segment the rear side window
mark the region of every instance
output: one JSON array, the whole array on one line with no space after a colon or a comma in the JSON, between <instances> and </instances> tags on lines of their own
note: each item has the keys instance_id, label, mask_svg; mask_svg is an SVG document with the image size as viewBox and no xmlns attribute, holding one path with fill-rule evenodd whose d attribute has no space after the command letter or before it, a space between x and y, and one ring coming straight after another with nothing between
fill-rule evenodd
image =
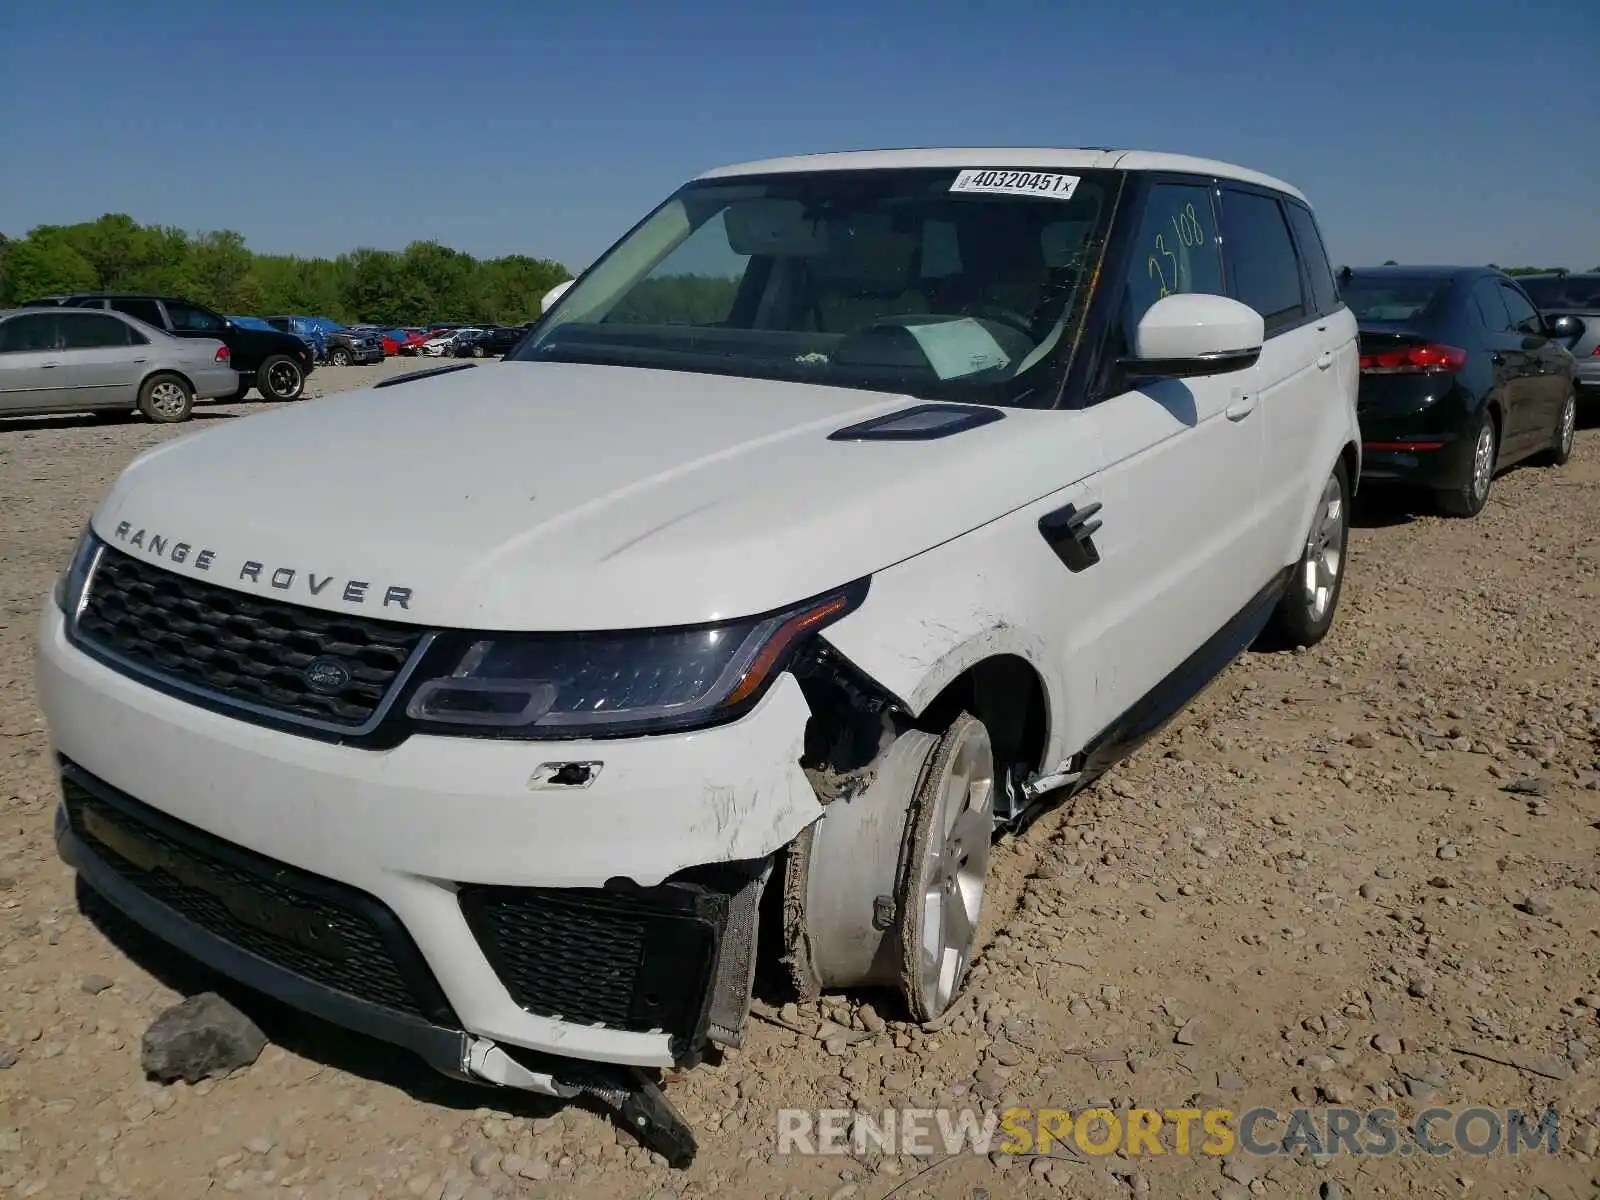
<instances>
[{"instance_id":1,"label":"rear side window","mask_svg":"<svg viewBox=\"0 0 1600 1200\"><path fill-rule=\"evenodd\" d=\"M1475 284L1472 293L1472 302L1486 330L1495 333L1510 332L1512 325L1508 311L1501 297L1499 285L1493 279L1483 278Z\"/></svg>"},{"instance_id":2,"label":"rear side window","mask_svg":"<svg viewBox=\"0 0 1600 1200\"><path fill-rule=\"evenodd\" d=\"M1320 314L1329 314L1341 305L1341 299L1324 243L1312 213L1303 206L1292 202L1286 205L1289 217L1309 279L1315 309Z\"/></svg>"},{"instance_id":3,"label":"rear side window","mask_svg":"<svg viewBox=\"0 0 1600 1200\"><path fill-rule=\"evenodd\" d=\"M62 312L60 328L64 349L87 349L129 346L130 327L116 318L104 313L84 312Z\"/></svg>"},{"instance_id":4,"label":"rear side window","mask_svg":"<svg viewBox=\"0 0 1600 1200\"><path fill-rule=\"evenodd\" d=\"M14 317L0 324L0 353L13 353L51 351L59 348L57 313L24 314Z\"/></svg>"},{"instance_id":5,"label":"rear side window","mask_svg":"<svg viewBox=\"0 0 1600 1200\"><path fill-rule=\"evenodd\" d=\"M113 300L110 306L117 311L124 313L157 328L165 328L165 323L158 305L154 300L137 298Z\"/></svg>"},{"instance_id":6,"label":"rear side window","mask_svg":"<svg viewBox=\"0 0 1600 1200\"><path fill-rule=\"evenodd\" d=\"M1262 314L1267 336L1302 321L1307 315L1300 263L1279 201L1269 196L1226 189L1223 195L1221 221L1224 253L1233 297Z\"/></svg>"},{"instance_id":7,"label":"rear side window","mask_svg":"<svg viewBox=\"0 0 1600 1200\"><path fill-rule=\"evenodd\" d=\"M195 306L180 302L167 301L166 308L173 329L198 332L216 332L224 328L220 318Z\"/></svg>"},{"instance_id":8,"label":"rear side window","mask_svg":"<svg viewBox=\"0 0 1600 1200\"><path fill-rule=\"evenodd\" d=\"M1510 316L1512 328L1518 332L1530 335L1539 335L1543 333L1544 326L1535 308L1523 293L1516 287L1504 282L1499 282L1501 297Z\"/></svg>"}]
</instances>

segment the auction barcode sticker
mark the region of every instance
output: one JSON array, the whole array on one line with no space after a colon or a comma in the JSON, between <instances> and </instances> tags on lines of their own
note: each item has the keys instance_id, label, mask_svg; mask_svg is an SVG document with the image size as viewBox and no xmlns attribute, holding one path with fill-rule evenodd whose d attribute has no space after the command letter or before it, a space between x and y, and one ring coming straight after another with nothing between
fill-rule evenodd
<instances>
[{"instance_id":1,"label":"auction barcode sticker","mask_svg":"<svg viewBox=\"0 0 1600 1200\"><path fill-rule=\"evenodd\" d=\"M981 193L1053 198L1063 200L1071 199L1081 177L1056 173L1046 173L997 169L968 169L960 172L950 188L950 193Z\"/></svg>"}]
</instances>

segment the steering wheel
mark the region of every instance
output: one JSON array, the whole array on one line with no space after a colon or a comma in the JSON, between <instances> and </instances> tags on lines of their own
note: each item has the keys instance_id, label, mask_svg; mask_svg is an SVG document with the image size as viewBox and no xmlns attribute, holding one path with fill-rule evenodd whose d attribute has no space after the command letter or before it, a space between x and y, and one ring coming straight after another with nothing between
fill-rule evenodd
<instances>
[{"instance_id":1,"label":"steering wheel","mask_svg":"<svg viewBox=\"0 0 1600 1200\"><path fill-rule=\"evenodd\" d=\"M973 317L990 319L1014 329L1030 339L1035 340L1032 320L1020 313L997 305L982 304L968 309L966 315Z\"/></svg>"}]
</instances>

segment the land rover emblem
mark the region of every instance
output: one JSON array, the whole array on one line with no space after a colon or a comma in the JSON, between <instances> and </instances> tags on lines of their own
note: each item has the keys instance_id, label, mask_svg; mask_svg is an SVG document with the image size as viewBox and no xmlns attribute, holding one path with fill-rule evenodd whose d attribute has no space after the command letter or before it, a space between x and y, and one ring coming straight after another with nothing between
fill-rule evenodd
<instances>
[{"instance_id":1,"label":"land rover emblem","mask_svg":"<svg viewBox=\"0 0 1600 1200\"><path fill-rule=\"evenodd\" d=\"M302 673L307 684L312 690L321 694L332 694L338 692L350 682L351 676L349 671L339 660L329 657L320 657L308 664Z\"/></svg>"}]
</instances>

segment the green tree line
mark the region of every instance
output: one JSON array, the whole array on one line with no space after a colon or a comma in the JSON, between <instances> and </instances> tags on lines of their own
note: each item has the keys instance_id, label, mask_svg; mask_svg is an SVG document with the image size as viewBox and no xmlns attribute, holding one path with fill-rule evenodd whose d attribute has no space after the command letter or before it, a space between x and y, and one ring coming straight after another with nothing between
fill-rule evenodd
<instances>
[{"instance_id":1,"label":"green tree line","mask_svg":"<svg viewBox=\"0 0 1600 1200\"><path fill-rule=\"evenodd\" d=\"M262 254L251 251L240 234L229 229L193 235L176 228L139 224L126 214L109 214L82 224L39 226L20 239L0 239L0 306L65 291L122 290L181 295L228 314L251 315L286 313L329 316L342 321L402 325L449 321L514 324L537 317L543 293L572 274L559 262L519 255L482 260L432 241L415 241L399 252L362 247L332 259Z\"/></svg>"}]
</instances>

